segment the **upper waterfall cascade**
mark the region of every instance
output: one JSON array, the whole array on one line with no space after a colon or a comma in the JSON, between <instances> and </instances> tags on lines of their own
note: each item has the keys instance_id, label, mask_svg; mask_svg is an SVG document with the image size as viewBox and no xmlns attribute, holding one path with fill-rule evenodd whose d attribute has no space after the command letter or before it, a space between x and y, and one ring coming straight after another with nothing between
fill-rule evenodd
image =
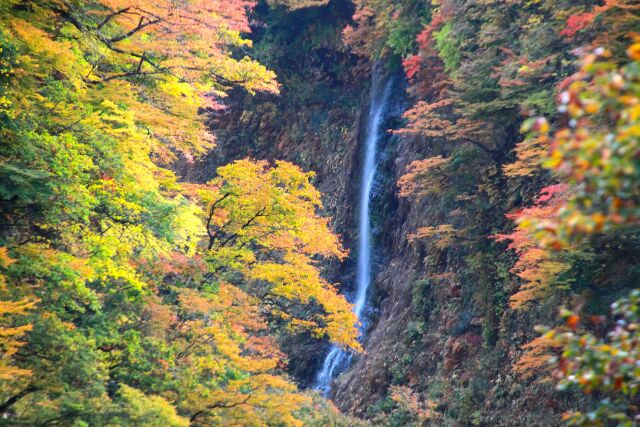
<instances>
[{"instance_id":1,"label":"upper waterfall cascade","mask_svg":"<svg viewBox=\"0 0 640 427\"><path fill-rule=\"evenodd\" d=\"M371 261L372 256L371 227L371 199L374 182L377 172L377 160L378 142L384 134L382 124L391 92L392 80L385 81L376 71L373 83L364 145L364 160L362 168L359 197L359 212L358 225L359 229L357 251L356 289L355 298L351 301L354 305L354 311L361 323L360 330L361 336L365 328L365 310L367 302L367 292L371 283L372 268ZM337 346L333 346L326 357L316 379L316 384L314 388L327 395L330 390L332 380L341 370L348 366L351 358L351 353L346 352Z\"/></svg>"}]
</instances>

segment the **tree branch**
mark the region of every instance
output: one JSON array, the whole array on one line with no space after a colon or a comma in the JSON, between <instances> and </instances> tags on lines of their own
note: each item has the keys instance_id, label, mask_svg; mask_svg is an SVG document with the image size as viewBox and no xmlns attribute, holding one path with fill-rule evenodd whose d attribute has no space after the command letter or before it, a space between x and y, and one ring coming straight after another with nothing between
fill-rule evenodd
<instances>
[{"instance_id":1,"label":"tree branch","mask_svg":"<svg viewBox=\"0 0 640 427\"><path fill-rule=\"evenodd\" d=\"M210 405L199 411L193 414L190 418L190 422L194 422L198 418L208 411L216 409L226 409L236 407L245 404L249 401L253 394L248 394L246 398L240 401L232 403L217 403Z\"/></svg>"},{"instance_id":2,"label":"tree branch","mask_svg":"<svg viewBox=\"0 0 640 427\"><path fill-rule=\"evenodd\" d=\"M130 7L125 7L125 8L115 11L110 14L101 22L97 25L96 29L99 30L105 25L109 22L115 17L122 14L127 13L130 9Z\"/></svg>"},{"instance_id":3,"label":"tree branch","mask_svg":"<svg viewBox=\"0 0 640 427\"><path fill-rule=\"evenodd\" d=\"M34 392L38 390L38 389L35 385L31 384L26 388L16 394L12 396L0 405L0 414L4 414L10 407L16 403L21 399L29 394Z\"/></svg>"}]
</instances>

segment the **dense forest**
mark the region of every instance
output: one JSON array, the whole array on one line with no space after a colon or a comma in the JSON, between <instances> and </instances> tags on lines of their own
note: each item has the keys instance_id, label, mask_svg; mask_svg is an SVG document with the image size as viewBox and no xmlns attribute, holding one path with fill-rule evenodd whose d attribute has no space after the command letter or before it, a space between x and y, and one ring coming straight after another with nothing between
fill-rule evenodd
<instances>
[{"instance_id":1,"label":"dense forest","mask_svg":"<svg viewBox=\"0 0 640 427\"><path fill-rule=\"evenodd\" d=\"M627 0L0 0L0 426L637 426L640 419L640 2Z\"/></svg>"}]
</instances>

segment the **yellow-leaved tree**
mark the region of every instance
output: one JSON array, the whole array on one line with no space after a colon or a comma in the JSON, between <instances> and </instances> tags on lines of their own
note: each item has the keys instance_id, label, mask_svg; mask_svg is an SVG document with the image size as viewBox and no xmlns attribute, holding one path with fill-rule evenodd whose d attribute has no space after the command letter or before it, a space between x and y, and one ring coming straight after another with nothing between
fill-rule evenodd
<instances>
[{"instance_id":1,"label":"yellow-leaved tree","mask_svg":"<svg viewBox=\"0 0 640 427\"><path fill-rule=\"evenodd\" d=\"M196 190L204 205L207 229L206 259L214 273L231 280L240 273L248 291L259 298L264 309L272 316L285 324L292 331L309 331L316 337L327 337L336 344L358 350L356 319L351 306L320 273L320 261L334 259L341 260L347 255L338 238L329 228L328 219L318 214L322 208L321 193L310 183L314 173L306 173L291 163L279 161L272 167L265 161L240 160L219 169L217 178Z\"/></svg>"},{"instance_id":2,"label":"yellow-leaved tree","mask_svg":"<svg viewBox=\"0 0 640 427\"><path fill-rule=\"evenodd\" d=\"M27 425L183 426L188 425L299 425L307 400L285 374L286 360L266 330L267 324L257 298L224 281L220 274L228 269L249 270L250 264L211 271L195 250L204 228L200 207L183 195L183 186L164 165L179 155L188 159L212 146L203 117L232 86L251 92L278 92L274 74L244 53L251 43L243 34L249 31L247 12L254 2L243 0L44 0L40 1L0 0L0 276L0 424ZM207 274L214 286L200 287L198 277Z\"/></svg>"},{"instance_id":3,"label":"yellow-leaved tree","mask_svg":"<svg viewBox=\"0 0 640 427\"><path fill-rule=\"evenodd\" d=\"M17 326L13 324L14 317L23 315L36 304L34 301L25 298L18 301L4 300L0 298L0 380L9 380L18 377L22 377L31 373L28 369L24 369L17 367L12 364L12 358L18 350L25 343L22 339L25 334L33 328L30 324ZM0 246L0 292L5 293L6 289L6 280L2 271L15 261L9 257L6 248Z\"/></svg>"}]
</instances>

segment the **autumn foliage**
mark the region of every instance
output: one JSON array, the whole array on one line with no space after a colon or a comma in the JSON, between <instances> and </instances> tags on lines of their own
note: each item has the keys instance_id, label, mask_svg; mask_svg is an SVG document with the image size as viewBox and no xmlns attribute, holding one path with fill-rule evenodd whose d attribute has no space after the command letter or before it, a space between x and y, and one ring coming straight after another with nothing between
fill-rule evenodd
<instances>
[{"instance_id":1,"label":"autumn foliage","mask_svg":"<svg viewBox=\"0 0 640 427\"><path fill-rule=\"evenodd\" d=\"M497 236L499 240L511 240L510 247L518 253L519 259L512 271L527 282L520 292L512 297L512 306L519 307L542 289L547 289L568 266L558 259L559 254L595 234L603 234L637 225L635 195L638 191L635 165L637 136L635 132L637 115L637 64L633 63L619 69L612 68L612 64L599 61L598 54L589 54L583 60L582 70L572 77L566 90L559 94L559 109L570 117L569 126L556 131L554 136L548 136L550 129L545 119L532 119L524 123L523 130L530 133L520 147L518 161L507 169L510 174L527 175L537 168L528 161L533 160L556 172L557 177L565 183L543 189L535 206L508 216L519 225L515 234ZM629 49L629 57L638 60L635 43ZM532 145L541 143L549 148L530 152ZM534 153L544 153L540 159Z\"/></svg>"},{"instance_id":2,"label":"autumn foliage","mask_svg":"<svg viewBox=\"0 0 640 427\"><path fill-rule=\"evenodd\" d=\"M407 173L398 180L399 193L399 197L422 196L439 191L443 182L445 182L448 178L446 174L443 170L447 164L447 160L441 156L438 156L426 159L414 161L408 166Z\"/></svg>"},{"instance_id":3,"label":"autumn foliage","mask_svg":"<svg viewBox=\"0 0 640 427\"><path fill-rule=\"evenodd\" d=\"M515 309L521 308L551 291L559 276L570 268L569 264L561 260L560 255L546 248L539 247L535 237L531 236L527 228L530 217L540 221L553 219L566 200L568 188L564 185L555 185L541 190L539 198L533 206L508 215L508 218L520 225L513 234L500 234L493 237L498 241L509 241L508 249L515 251L518 256L518 260L510 271L517 275L523 282L516 294L512 295L510 302L510 306Z\"/></svg>"},{"instance_id":4,"label":"autumn foliage","mask_svg":"<svg viewBox=\"0 0 640 427\"><path fill-rule=\"evenodd\" d=\"M563 390L580 390L586 394L598 396L598 404L587 412L575 410L564 413L563 418L571 425L589 426L613 422L623 425L633 425L637 416L637 407L632 403L638 391L638 366L640 358L640 349L638 331L640 293L635 289L628 297L619 299L611 305L610 317L596 316L583 320L577 313L564 309L560 311L564 321L563 325L554 329L543 329L542 339L550 341L555 345L563 349L561 354L550 359L555 367L554 374L558 379L558 389ZM605 324L615 321L615 325L610 326L605 336L600 336L590 331L595 326Z\"/></svg>"},{"instance_id":5,"label":"autumn foliage","mask_svg":"<svg viewBox=\"0 0 640 427\"><path fill-rule=\"evenodd\" d=\"M396 158L381 152L382 171L398 178L398 200L384 200L374 220L386 228L391 210L413 227L404 236L379 239L408 255L411 265L390 263L403 281L421 278L410 287L388 288L395 278L385 277L375 300L384 304L400 295L404 304L373 317L383 325L388 313L398 314L398 330L408 337L392 337L404 354L374 354L375 388L365 399L354 395L352 401L364 411L365 400L381 398L366 415L380 425L422 425L455 422L465 426L495 423L499 400L540 390L533 379L556 379L560 388L597 396L593 411L569 411L564 420L577 425L637 424L639 292L622 299L617 295L635 284L616 282L634 277L640 216L640 7L636 0L433 0L265 0L0 0L0 409L0 424L86 426L292 426L337 424L338 411L316 394L301 391L290 373L288 345L297 339L361 353L357 319L348 301L326 273L348 257L314 185L315 174L286 161L243 159L211 170L197 162L205 182L187 183L173 171L191 167L216 144L210 121L241 98L271 111L259 125L276 147L291 135L273 133L286 100L304 106L307 99L276 99L281 90L275 75L262 61L284 70L287 92L311 96L319 113L346 99L353 114L364 84L348 88L356 74L380 61L406 75L408 109L397 119L385 150L398 149ZM550 317L556 301L587 302L573 311L561 311L563 324L515 349L530 336L514 327ZM272 48L291 36L323 60L295 63ZM345 92L342 100L309 89L311 79ZM323 28L340 25L344 45L334 51ZM610 319L586 313L616 299ZM330 18L331 24L301 28L296 19ZM263 153L261 134L237 152ZM488 377L513 362L513 375ZM258 49L247 34L258 26ZM317 131L314 118L300 135ZM442 317L442 329L426 323ZM485 364L461 363L476 356ZM305 151L287 157L306 159Z\"/></svg>"},{"instance_id":6,"label":"autumn foliage","mask_svg":"<svg viewBox=\"0 0 640 427\"><path fill-rule=\"evenodd\" d=\"M638 111L638 65L640 46L636 41L626 50L630 62L620 67L608 61L610 54L602 48L583 56L581 69L566 82L558 97L559 112L568 116L568 125L549 135L550 127L544 119L530 119L522 128L529 133L527 140L545 141L549 148L542 157L542 165L551 170L562 183L543 190L535 206L511 216L519 226L514 234L496 237L511 241L510 245L519 255L513 271L527 282L511 300L512 307L518 308L544 290L559 289L558 275L571 269L572 265L562 262L563 254L569 254L597 238L618 233L633 233L637 226L637 172ZM637 408L631 403L637 391L637 330L638 292L633 290L629 298L622 299L612 305L613 315L619 319L605 338L578 329L581 324L579 314L565 310L562 314L567 326L545 331L543 335L525 346L525 354L513 368L527 376L544 369L543 359L553 363L560 390L579 389L588 394L596 393L602 397L597 406L588 412L570 411L563 417L571 425L600 425L614 420L621 425L633 425ZM551 357L544 347L563 349L560 357ZM601 316L591 316L591 329L605 321Z\"/></svg>"},{"instance_id":7,"label":"autumn foliage","mask_svg":"<svg viewBox=\"0 0 640 427\"><path fill-rule=\"evenodd\" d=\"M274 74L247 54L252 44L246 37L252 1L129 1L119 0L26 2L0 0L0 218L0 414L5 423L31 425L206 426L219 425L302 425L302 411L313 403L286 374L287 356L280 350L278 337L304 330L347 347L357 348L355 318L347 301L320 274L319 259L346 256L326 217L320 216L320 194L310 183L311 175L286 162L270 168L263 162L243 161L220 169L211 185L191 185L180 181L166 166L178 158L188 163L213 145L205 121L207 114L220 108L228 90L278 93Z\"/></svg>"},{"instance_id":8,"label":"autumn foliage","mask_svg":"<svg viewBox=\"0 0 640 427\"><path fill-rule=\"evenodd\" d=\"M251 283L248 288L258 296L272 314L284 321L293 330L309 330L317 337L327 337L343 346L359 349L355 325L357 321L350 305L319 273L318 258L343 259L346 255L336 235L331 232L327 219L317 215L322 206L319 192L309 183L314 174L302 172L298 167L286 162L279 162L271 169L266 162L243 160L219 169L219 176L198 192L203 200L208 234L207 261L215 271L223 271L230 268L239 270ZM289 304L311 304L312 302L322 308L324 313L301 319Z\"/></svg>"},{"instance_id":9,"label":"autumn foliage","mask_svg":"<svg viewBox=\"0 0 640 427\"><path fill-rule=\"evenodd\" d=\"M14 318L26 315L35 305L35 301L31 301L27 299L23 299L19 301L6 300L0 301L0 347L2 351L0 358L0 380L7 380L32 374L30 370L16 367L13 363L13 358L21 346L25 344L24 337L26 333L32 329L32 325L26 323L15 327ZM6 287L7 285L4 272L15 260L9 258L6 247L0 248L0 268L2 271L0 274L0 289L3 293L7 291Z\"/></svg>"}]
</instances>

